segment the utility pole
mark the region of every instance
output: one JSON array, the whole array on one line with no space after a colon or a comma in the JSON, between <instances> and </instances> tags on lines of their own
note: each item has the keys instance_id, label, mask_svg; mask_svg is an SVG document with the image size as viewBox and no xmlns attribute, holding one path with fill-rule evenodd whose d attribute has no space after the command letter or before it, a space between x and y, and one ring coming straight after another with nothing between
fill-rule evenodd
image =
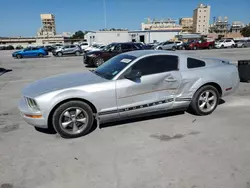
<instances>
[{"instance_id":1,"label":"utility pole","mask_svg":"<svg viewBox=\"0 0 250 188\"><path fill-rule=\"evenodd\" d=\"M106 11L106 0L103 0L104 16L105 28L106 30L107 28L107 24Z\"/></svg>"}]
</instances>

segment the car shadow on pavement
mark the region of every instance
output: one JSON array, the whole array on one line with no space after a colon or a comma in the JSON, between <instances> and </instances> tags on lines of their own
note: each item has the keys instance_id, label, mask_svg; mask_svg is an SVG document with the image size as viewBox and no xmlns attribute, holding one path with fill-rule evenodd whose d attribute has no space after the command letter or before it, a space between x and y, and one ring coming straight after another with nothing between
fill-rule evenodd
<instances>
[{"instance_id":1,"label":"car shadow on pavement","mask_svg":"<svg viewBox=\"0 0 250 188\"><path fill-rule=\"evenodd\" d=\"M170 117L172 116L176 116L185 114L185 111L177 111L175 112L167 112L151 115L138 117L132 118L121 120L119 120L115 122L108 123L102 124L100 125L100 129L103 128L111 127L116 126L118 126L131 123L139 122L144 121L157 119Z\"/></svg>"},{"instance_id":2,"label":"car shadow on pavement","mask_svg":"<svg viewBox=\"0 0 250 188\"><path fill-rule=\"evenodd\" d=\"M11 72L13 70L11 69L0 68L0 76L8 72Z\"/></svg>"},{"instance_id":3,"label":"car shadow on pavement","mask_svg":"<svg viewBox=\"0 0 250 188\"><path fill-rule=\"evenodd\" d=\"M218 106L219 105L221 105L225 103L225 100L221 99L220 98Z\"/></svg>"}]
</instances>

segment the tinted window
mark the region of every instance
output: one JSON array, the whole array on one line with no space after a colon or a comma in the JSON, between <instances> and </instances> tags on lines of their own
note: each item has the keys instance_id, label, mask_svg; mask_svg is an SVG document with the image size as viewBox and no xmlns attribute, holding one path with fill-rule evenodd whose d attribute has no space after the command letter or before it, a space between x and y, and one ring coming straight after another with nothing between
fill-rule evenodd
<instances>
[{"instance_id":1,"label":"tinted window","mask_svg":"<svg viewBox=\"0 0 250 188\"><path fill-rule=\"evenodd\" d=\"M205 66L205 62L203 61L192 58L187 58L187 66L189 69L193 68L204 67Z\"/></svg>"},{"instance_id":2,"label":"tinted window","mask_svg":"<svg viewBox=\"0 0 250 188\"><path fill-rule=\"evenodd\" d=\"M231 42L231 40L226 40L226 42Z\"/></svg>"},{"instance_id":3,"label":"tinted window","mask_svg":"<svg viewBox=\"0 0 250 188\"><path fill-rule=\"evenodd\" d=\"M131 44L122 44L121 47L122 45L122 50L129 50L133 47L132 46Z\"/></svg>"},{"instance_id":4,"label":"tinted window","mask_svg":"<svg viewBox=\"0 0 250 188\"><path fill-rule=\"evenodd\" d=\"M39 50L39 48L33 48L30 50Z\"/></svg>"},{"instance_id":5,"label":"tinted window","mask_svg":"<svg viewBox=\"0 0 250 188\"><path fill-rule=\"evenodd\" d=\"M76 46L75 45L71 45L70 48L75 48Z\"/></svg>"},{"instance_id":6,"label":"tinted window","mask_svg":"<svg viewBox=\"0 0 250 188\"><path fill-rule=\"evenodd\" d=\"M64 46L64 48L69 48L69 46Z\"/></svg>"},{"instance_id":7,"label":"tinted window","mask_svg":"<svg viewBox=\"0 0 250 188\"><path fill-rule=\"evenodd\" d=\"M147 75L161 73L171 71L178 70L178 58L177 56L165 55L156 55L158 56L154 56L146 57L140 60L134 65L132 66L132 70L137 70L141 71L142 75Z\"/></svg>"}]
</instances>

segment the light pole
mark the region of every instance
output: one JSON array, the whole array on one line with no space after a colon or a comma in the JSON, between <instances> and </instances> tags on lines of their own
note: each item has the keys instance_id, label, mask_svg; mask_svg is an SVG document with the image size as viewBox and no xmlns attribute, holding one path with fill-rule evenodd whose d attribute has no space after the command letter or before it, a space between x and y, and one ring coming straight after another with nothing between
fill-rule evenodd
<instances>
[{"instance_id":1,"label":"light pole","mask_svg":"<svg viewBox=\"0 0 250 188\"><path fill-rule=\"evenodd\" d=\"M106 0L103 0L103 3L104 15L105 29L107 28L107 24L106 15Z\"/></svg>"}]
</instances>

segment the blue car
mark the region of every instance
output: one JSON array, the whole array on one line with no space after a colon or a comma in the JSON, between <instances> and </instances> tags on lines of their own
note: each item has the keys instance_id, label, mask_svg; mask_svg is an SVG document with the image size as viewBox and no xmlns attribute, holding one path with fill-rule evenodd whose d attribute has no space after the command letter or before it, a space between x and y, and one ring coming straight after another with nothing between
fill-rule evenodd
<instances>
[{"instance_id":1,"label":"blue car","mask_svg":"<svg viewBox=\"0 0 250 188\"><path fill-rule=\"evenodd\" d=\"M42 48L30 47L31 48L26 48L22 50L13 52L12 55L12 57L20 59L20 58L27 57L43 57L48 55L48 51Z\"/></svg>"}]
</instances>

